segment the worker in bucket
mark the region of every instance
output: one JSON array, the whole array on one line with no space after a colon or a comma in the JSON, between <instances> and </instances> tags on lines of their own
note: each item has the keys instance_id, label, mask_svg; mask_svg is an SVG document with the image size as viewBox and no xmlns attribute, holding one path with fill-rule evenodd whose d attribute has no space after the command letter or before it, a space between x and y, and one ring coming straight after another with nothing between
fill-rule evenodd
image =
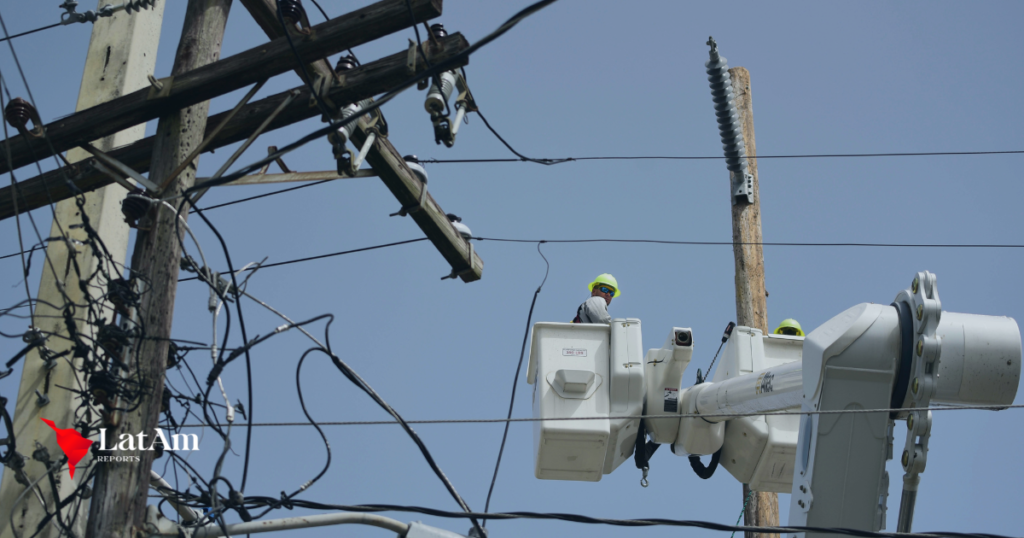
<instances>
[{"instance_id":1,"label":"worker in bucket","mask_svg":"<svg viewBox=\"0 0 1024 538\"><path fill-rule=\"evenodd\" d=\"M610 323L611 318L608 312L608 307L613 298L620 295L619 287L615 278L611 274L605 273L598 276L588 285L592 296L579 306L576 317L571 322L576 323Z\"/></svg>"},{"instance_id":2,"label":"worker in bucket","mask_svg":"<svg viewBox=\"0 0 1024 538\"><path fill-rule=\"evenodd\" d=\"M788 335L793 336L800 336L804 338L805 334L799 322L794 319L790 318L782 321L780 325L775 329L774 334Z\"/></svg>"}]
</instances>

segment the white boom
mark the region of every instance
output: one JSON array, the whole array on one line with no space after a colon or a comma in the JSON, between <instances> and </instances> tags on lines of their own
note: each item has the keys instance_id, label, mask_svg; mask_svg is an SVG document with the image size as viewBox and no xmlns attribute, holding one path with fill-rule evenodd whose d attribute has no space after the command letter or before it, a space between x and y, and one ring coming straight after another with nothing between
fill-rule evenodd
<instances>
[{"instance_id":1,"label":"white boom","mask_svg":"<svg viewBox=\"0 0 1024 538\"><path fill-rule=\"evenodd\" d=\"M1012 404L1020 382L1021 340L1018 325L1012 318L942 312L934 274L922 271L891 305L865 303L850 308L803 337L763 334L757 329L737 326L728 340L713 381L682 388L682 376L692 357L693 339L690 329L673 328L663 348L650 350L641 360L640 320L615 319L609 324L535 323L527 381L534 386L535 442L535 476L545 479L598 481L632 455L639 431L681 456L719 454L723 466L736 478L757 491L792 492L789 524L877 531L885 527L889 479L884 462L893 456L894 420L907 420L908 434L901 461L906 472L897 531L910 533L919 475L925 469L932 416L926 409L932 404L1005 406ZM789 410L794 414L764 415Z\"/></svg>"}]
</instances>

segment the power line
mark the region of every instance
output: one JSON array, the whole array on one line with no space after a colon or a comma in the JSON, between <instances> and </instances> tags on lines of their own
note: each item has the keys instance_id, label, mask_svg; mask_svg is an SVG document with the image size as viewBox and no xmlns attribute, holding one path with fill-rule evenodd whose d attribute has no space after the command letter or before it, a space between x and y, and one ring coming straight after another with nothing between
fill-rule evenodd
<instances>
[{"instance_id":1,"label":"power line","mask_svg":"<svg viewBox=\"0 0 1024 538\"><path fill-rule=\"evenodd\" d=\"M28 35L45 30L56 27L61 25L63 23L55 23L55 24L39 28L18 34L1 38L0 37L0 42L11 40L23 36Z\"/></svg>"},{"instance_id":2,"label":"power line","mask_svg":"<svg viewBox=\"0 0 1024 538\"><path fill-rule=\"evenodd\" d=\"M574 239L552 240L474 237L473 240L512 243L545 243L560 244L583 243L615 243L708 246L754 245L784 247L863 247L886 248L946 248L995 249L1017 249L1024 248L1024 244L953 244L931 243L880 243L842 242L828 243L790 242L763 242L759 243L745 242L736 243L729 241L686 241L639 239ZM416 239L397 242L351 250L313 256L263 265L260 268L269 268L370 250L427 240L428 238ZM0 257L0 260L16 256L21 253L14 253ZM194 280L198 277L188 277L178 282Z\"/></svg>"},{"instance_id":3,"label":"power line","mask_svg":"<svg viewBox=\"0 0 1024 538\"><path fill-rule=\"evenodd\" d=\"M1023 404L1000 406L935 406L924 408L846 409L838 410L753 412L721 414L690 414L684 413L673 415L633 415L547 418L526 417L522 418L464 419L447 419L405 420L409 424L480 424L551 421L555 422L628 419L702 418L737 418L757 416L786 416L864 414L903 412L908 411L956 411L975 410L998 411L1024 408ZM358 426L397 425L397 421L317 421L320 426ZM253 423L252 427L276 427L309 426L310 422L270 422L266 423ZM182 425L182 427L209 427L204 424Z\"/></svg>"},{"instance_id":4,"label":"power line","mask_svg":"<svg viewBox=\"0 0 1024 538\"><path fill-rule=\"evenodd\" d=\"M808 532L836 534L869 538L938 538L945 537L968 538L1011 538L1003 535L983 533L957 532L897 533L876 532L847 528L800 526L759 527L730 525L698 520L681 520L660 518L622 519L600 518L576 514L556 513L545 513L522 511L494 513L476 513L454 512L416 506L375 504L369 505L333 505L293 499L288 506L325 510L340 510L354 512L410 512L452 519L463 519L473 517L486 517L492 519L511 520L520 519L557 520L575 523L633 527L666 526L699 528L725 532L736 531L775 534L804 533ZM252 498L257 502L282 504L274 498Z\"/></svg>"},{"instance_id":5,"label":"power line","mask_svg":"<svg viewBox=\"0 0 1024 538\"><path fill-rule=\"evenodd\" d=\"M583 157L548 158L537 159L522 157L517 159L511 158L459 159L420 159L420 163L433 164L490 163L535 162L547 165L581 161L626 160L724 160L725 156L591 156ZM1008 150L1000 151L930 152L865 153L835 154L791 154L769 155L749 155L742 158L755 159L796 159L819 158L853 158L959 156L1001 155L1024 154L1024 150Z\"/></svg>"},{"instance_id":6,"label":"power line","mask_svg":"<svg viewBox=\"0 0 1024 538\"><path fill-rule=\"evenodd\" d=\"M428 240L428 238L424 237L415 239L396 242L333 253L320 255L297 259L274 263L260 265L246 270L251 271L273 267L286 265L308 261L372 250L418 242ZM199 279L199 276L179 279L179 282L195 280Z\"/></svg>"},{"instance_id":7,"label":"power line","mask_svg":"<svg viewBox=\"0 0 1024 538\"><path fill-rule=\"evenodd\" d=\"M543 259L546 265L545 276L535 292L529 309L520 356L514 376L507 419L511 419L513 411L517 386L530 331L532 316L537 299L547 279L550 268L550 263L540 250L541 244L537 243L537 251ZM489 505L496 481L511 422L506 422L499 451L495 465L494 471L485 504L485 512L489 512ZM484 519L484 526L486 526L486 519Z\"/></svg>"},{"instance_id":8,"label":"power line","mask_svg":"<svg viewBox=\"0 0 1024 538\"><path fill-rule=\"evenodd\" d=\"M841 243L773 242L759 242L703 241L686 241L635 239L577 239L555 240L520 239L473 237L472 239L483 241L488 241L522 243L596 243L600 242L623 243L639 243L681 245L706 246L722 246L745 245L777 246L818 247L879 247L920 248L1024 248L1024 244L922 244L872 243L855 243L851 242Z\"/></svg>"}]
</instances>

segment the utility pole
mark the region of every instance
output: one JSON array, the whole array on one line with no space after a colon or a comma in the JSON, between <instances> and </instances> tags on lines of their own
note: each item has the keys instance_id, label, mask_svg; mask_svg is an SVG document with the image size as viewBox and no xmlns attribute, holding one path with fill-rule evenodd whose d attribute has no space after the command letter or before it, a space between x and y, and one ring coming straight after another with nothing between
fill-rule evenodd
<instances>
[{"instance_id":1,"label":"utility pole","mask_svg":"<svg viewBox=\"0 0 1024 538\"><path fill-rule=\"evenodd\" d=\"M750 74L746 68L740 67L729 69L725 58L720 56L714 38L709 38L710 58L706 65L730 176L730 191L734 258L737 320L738 325L760 329L764 334L768 334L764 265L758 183L755 139L751 93ZM751 492L748 485L743 484L744 520L747 526L778 526L779 519L777 494L770 492ZM747 532L747 538L759 538L763 534Z\"/></svg>"},{"instance_id":2,"label":"utility pole","mask_svg":"<svg viewBox=\"0 0 1024 538\"><path fill-rule=\"evenodd\" d=\"M765 276L757 166L756 158L749 158L748 163L748 178L734 177L737 173L731 171L730 178L733 183L750 181L753 203L736 202L732 207L732 218L737 316L737 324L760 329L764 334L768 334ZM749 71L743 67L736 67L728 70L735 97L735 104L739 115L746 155L756 156L756 148ZM778 495L772 492L751 492L748 485L743 484L743 499L749 499L746 505L744 516L746 524L752 526L779 526ZM779 536L759 533L746 533L748 538L757 538L761 536Z\"/></svg>"},{"instance_id":3,"label":"utility pole","mask_svg":"<svg viewBox=\"0 0 1024 538\"><path fill-rule=\"evenodd\" d=\"M107 428L108 443L125 433L135 436L141 432L149 434L150 442L159 417L181 254L180 241L185 232L175 222L178 217L173 209L154 203L146 219L148 230L139 229L131 265L134 278L147 280L137 308L139 323L146 328L146 338L133 347L138 356L127 362L141 369L130 374L143 380L144 388L134 411L122 413L119 422ZM141 529L144 518L154 451L141 450L140 446L133 451L120 451L118 455L139 457L139 461L126 464L106 463L99 468L86 536L90 538L122 538L134 536L134 530ZM216 61L219 57L231 0L189 0L171 76L178 76ZM204 135L209 105L208 100L170 113L160 118L155 139L150 177L160 184L201 143ZM195 180L196 166L192 162L161 194L179 193L192 186ZM180 217L186 220L188 211L182 211Z\"/></svg>"},{"instance_id":4,"label":"utility pole","mask_svg":"<svg viewBox=\"0 0 1024 538\"><path fill-rule=\"evenodd\" d=\"M81 402L72 392L54 387L80 387L81 359L52 361L49 370L43 354L58 355L72 346L62 314L64 303L82 304L101 300L102 293L92 287L88 288L89 298L78 285L79 277L88 278L103 261L93 256L91 248L82 245L87 239L85 230L70 226L83 222L75 199L67 199L56 204L54 221L49 237L67 238L49 242L45 254L53 264L44 262L33 317L33 326L50 335L45 344L46 353L37 348L25 357L13 422L19 450L24 455L32 454L36 441L46 448L52 460L57 461L62 454L56 443L54 432L40 418L52 420L60 428L74 428L74 412ZM80 111L143 88L154 69L165 2L157 2L153 7L133 13L122 12L94 21L76 109ZM34 482L47 468L40 462L26 460L23 470L5 469L0 484L0 507L5 511L0 520L0 538L32 535L48 509L56 506L51 488L40 488L45 508L30 493L16 506L15 501L25 490L17 475ZM92 226L101 235L114 264L124 264L130 232L120 212L120 202L127 192L120 185L112 185L84 195L84 210ZM105 151L135 142L144 136L146 126L138 125L93 142L95 146ZM83 502L78 513L73 513L74 503L64 508L61 515L78 537L84 534L88 502ZM59 496L66 497L88 476L81 471L70 481L65 473L55 473ZM80 311L75 320L79 331L91 340L94 327L85 321ZM92 157L82 149L68 151L67 159L73 163ZM55 538L58 534L51 524L35 535L39 538ZM37 390L50 400L45 406L38 405ZM77 273L70 261L74 257L82 274ZM80 467L85 469L91 456L86 456Z\"/></svg>"}]
</instances>

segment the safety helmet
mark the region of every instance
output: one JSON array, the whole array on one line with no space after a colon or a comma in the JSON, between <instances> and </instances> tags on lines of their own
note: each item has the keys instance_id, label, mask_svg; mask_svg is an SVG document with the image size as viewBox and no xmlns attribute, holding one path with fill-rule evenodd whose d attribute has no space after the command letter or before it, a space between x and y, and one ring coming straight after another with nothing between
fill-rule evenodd
<instances>
[{"instance_id":1,"label":"safety helmet","mask_svg":"<svg viewBox=\"0 0 1024 538\"><path fill-rule=\"evenodd\" d=\"M589 291L592 292L595 287L600 284L604 284L610 286L616 290L612 297L618 297L621 293L615 277L607 273L599 275L589 285Z\"/></svg>"},{"instance_id":2,"label":"safety helmet","mask_svg":"<svg viewBox=\"0 0 1024 538\"><path fill-rule=\"evenodd\" d=\"M795 335L803 337L805 334L799 322L794 319L790 318L782 321L780 325L775 329L774 334L785 334L784 329L792 329L796 330Z\"/></svg>"}]
</instances>

